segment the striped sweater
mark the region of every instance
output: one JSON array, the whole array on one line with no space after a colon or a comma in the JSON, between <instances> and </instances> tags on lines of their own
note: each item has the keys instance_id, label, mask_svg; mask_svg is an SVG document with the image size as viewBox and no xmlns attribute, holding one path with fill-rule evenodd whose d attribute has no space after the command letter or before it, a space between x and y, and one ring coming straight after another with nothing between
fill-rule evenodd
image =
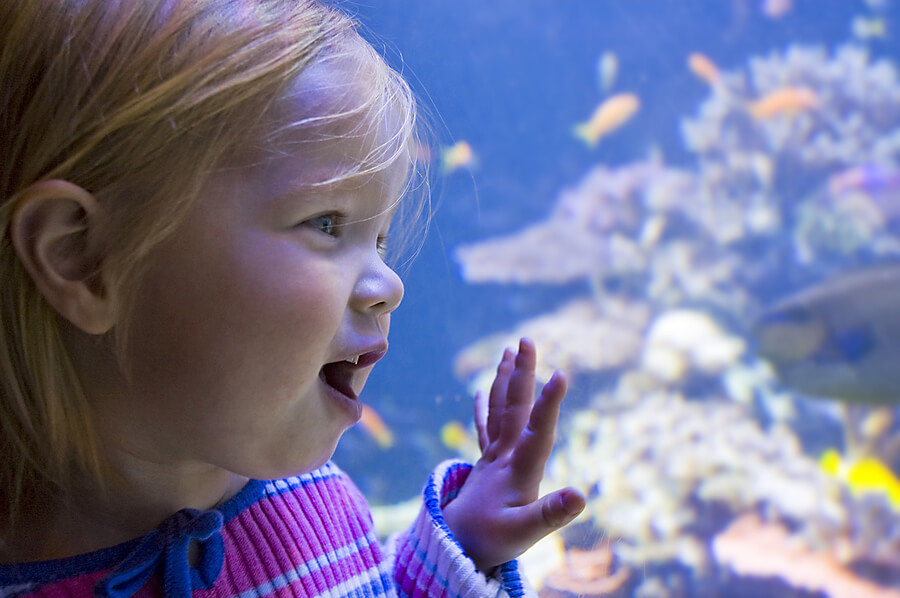
<instances>
[{"instance_id":1,"label":"striped sweater","mask_svg":"<svg viewBox=\"0 0 900 598\"><path fill-rule=\"evenodd\" d=\"M276 481L251 481L235 497L209 512L184 508L146 536L113 547L69 558L35 563L0 566L0 598L24 596L62 598L88 596L123 597L216 597L247 598L264 596L391 597L518 597L533 594L518 572L515 560L505 564L491 578L479 573L444 524L441 508L456 496L471 468L460 462L444 462L431 475L424 491L424 506L408 531L393 536L384 547L379 545L367 503L358 489L336 465L329 463L308 474ZM188 559L189 543L199 544L193 564Z\"/></svg>"}]
</instances>

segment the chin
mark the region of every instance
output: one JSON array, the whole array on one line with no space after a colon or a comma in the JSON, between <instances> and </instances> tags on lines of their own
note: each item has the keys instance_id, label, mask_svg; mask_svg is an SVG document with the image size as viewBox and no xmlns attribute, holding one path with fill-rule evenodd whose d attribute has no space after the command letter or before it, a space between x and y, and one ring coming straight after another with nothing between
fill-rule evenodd
<instances>
[{"instance_id":1,"label":"chin","mask_svg":"<svg viewBox=\"0 0 900 598\"><path fill-rule=\"evenodd\" d=\"M270 468L267 477L261 479L279 479L308 473L326 464L332 457L337 447L338 437L329 445L323 446L321 451L316 455L304 455L305 458L300 462L287 463L283 463L278 466Z\"/></svg>"}]
</instances>

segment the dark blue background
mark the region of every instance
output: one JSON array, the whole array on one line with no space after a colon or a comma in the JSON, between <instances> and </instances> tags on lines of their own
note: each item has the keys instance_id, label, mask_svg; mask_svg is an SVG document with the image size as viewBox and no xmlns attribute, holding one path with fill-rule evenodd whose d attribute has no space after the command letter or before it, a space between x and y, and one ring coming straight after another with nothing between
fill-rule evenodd
<instances>
[{"instance_id":1,"label":"dark blue background","mask_svg":"<svg viewBox=\"0 0 900 598\"><path fill-rule=\"evenodd\" d=\"M404 275L407 296L392 320L391 352L372 374L362 400L375 407L395 432L397 446L385 452L356 427L345 435L336 457L374 502L394 501L415 494L438 459L451 455L440 444L437 431L447 419L470 419L471 405L464 383L453 376L453 357L464 346L489 333L509 329L513 323L552 309L563 294L582 291L578 285L565 289L487 285L468 286L461 279L451 253L456 246L510 232L544 218L561 189L575 184L591 166L601 163L613 165L644 158L653 147L659 148L668 162L690 167L692 158L683 148L679 121L695 112L709 90L686 69L687 54L700 50L725 70L740 68L750 56L783 50L792 43L824 44L830 48L851 39L850 22L856 14L872 14L863 0L795 0L795 9L780 21L765 18L758 0L385 0L339 4L362 21L364 34L413 85L433 126L436 145L466 139L479 155L478 169L435 177L436 214L422 252ZM640 95L643 107L635 120L591 150L571 135L573 124L586 120L603 96L597 78L597 59L607 50L619 58L619 74L612 92L629 91ZM871 43L874 54L897 53L896 42L889 38Z\"/></svg>"}]
</instances>

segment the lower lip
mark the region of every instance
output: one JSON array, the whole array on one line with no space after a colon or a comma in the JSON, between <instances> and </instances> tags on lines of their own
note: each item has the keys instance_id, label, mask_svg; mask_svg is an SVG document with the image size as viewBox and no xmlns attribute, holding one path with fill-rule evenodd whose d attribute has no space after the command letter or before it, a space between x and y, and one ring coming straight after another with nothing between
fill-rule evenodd
<instances>
[{"instance_id":1,"label":"lower lip","mask_svg":"<svg viewBox=\"0 0 900 598\"><path fill-rule=\"evenodd\" d=\"M351 416L354 422L358 421L361 417L362 413L362 404L357 398L346 395L328 384L324 379L320 378L320 384L325 388L325 393L335 401L347 414Z\"/></svg>"}]
</instances>

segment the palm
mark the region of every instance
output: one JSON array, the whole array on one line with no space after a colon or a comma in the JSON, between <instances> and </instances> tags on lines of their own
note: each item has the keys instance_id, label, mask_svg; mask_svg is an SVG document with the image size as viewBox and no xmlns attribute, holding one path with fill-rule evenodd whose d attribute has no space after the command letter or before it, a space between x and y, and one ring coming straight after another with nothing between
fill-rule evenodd
<instances>
[{"instance_id":1,"label":"palm","mask_svg":"<svg viewBox=\"0 0 900 598\"><path fill-rule=\"evenodd\" d=\"M486 410L482 393L476 396L476 421L482 453L458 495L444 510L445 521L469 557L485 572L520 555L539 539L569 522L584 508L584 497L576 490L568 488L538 499L539 488L546 462L551 452L560 404L566 392L566 378L557 371L544 387L538 399L534 401L536 353L534 346L528 339L521 339L517 355L509 350L505 351L490 391Z\"/></svg>"}]
</instances>

